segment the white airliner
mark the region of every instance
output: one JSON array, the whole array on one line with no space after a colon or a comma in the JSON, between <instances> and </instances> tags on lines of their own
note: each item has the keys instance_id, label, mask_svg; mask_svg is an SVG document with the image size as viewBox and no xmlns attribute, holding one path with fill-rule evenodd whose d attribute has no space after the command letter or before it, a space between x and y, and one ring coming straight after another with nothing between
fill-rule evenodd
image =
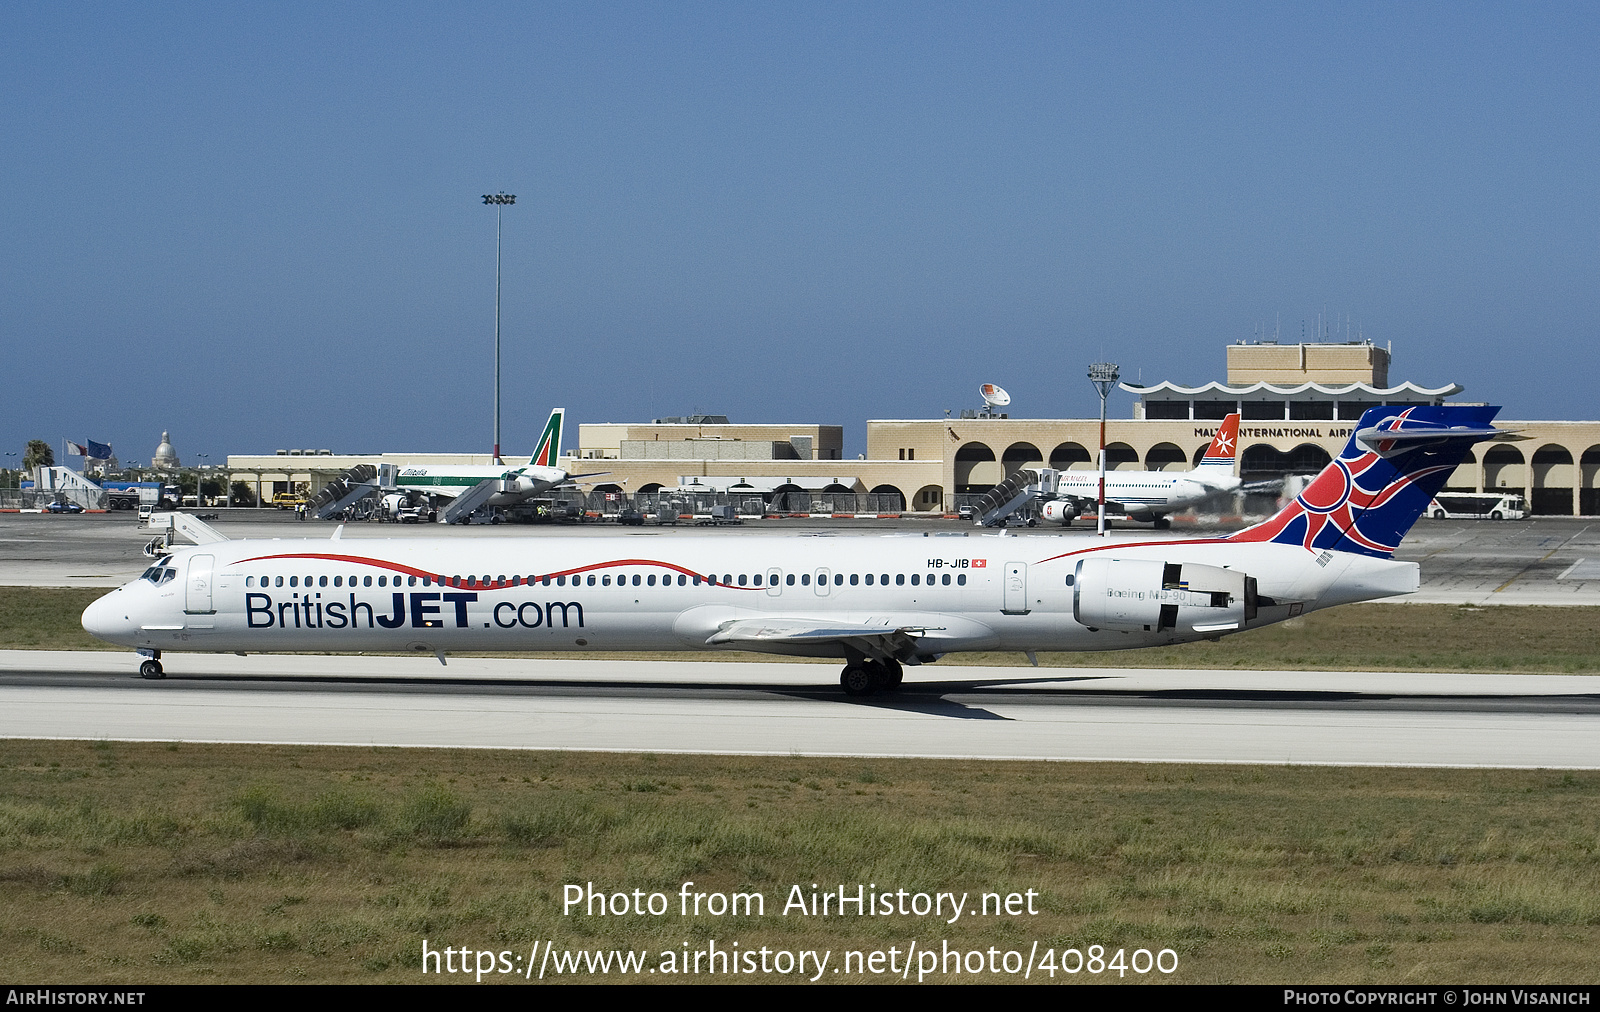
<instances>
[{"instance_id":1,"label":"white airliner","mask_svg":"<svg viewBox=\"0 0 1600 1012\"><path fill-rule=\"evenodd\" d=\"M1109 508L1121 511L1134 520L1152 522L1159 528L1171 527L1165 516L1238 491L1242 481L1235 475L1239 414L1227 414L1197 466L1188 472L1138 471L1106 471L1105 497ZM1094 515L1098 503L1100 471L1059 471L1057 477L1057 494L1039 508L1043 520L1065 525L1081 515Z\"/></svg>"},{"instance_id":2,"label":"white airliner","mask_svg":"<svg viewBox=\"0 0 1600 1012\"><path fill-rule=\"evenodd\" d=\"M91 634L144 654L141 675L160 678L162 651L421 651L439 655L462 650L678 650L727 648L845 659L842 686L853 695L899 685L903 664L923 664L955 651L1096 650L1164 645L1225 635L1330 606L1412 592L1419 586L1418 565L1390 558L1400 541L1474 442L1495 438L1494 407L1371 408L1342 452L1293 502L1271 519L1235 534L1210 538L1128 541L1058 535L819 537L484 538L220 541L178 551L86 609L81 622Z\"/></svg>"},{"instance_id":3,"label":"white airliner","mask_svg":"<svg viewBox=\"0 0 1600 1012\"><path fill-rule=\"evenodd\" d=\"M461 520L475 508L511 506L559 486L571 480L593 475L572 475L558 466L565 408L555 408L551 413L537 447L527 465L518 467L501 464L487 465L450 465L406 466L399 468L396 480L399 491L448 498L469 497L471 501L462 503Z\"/></svg>"}]
</instances>

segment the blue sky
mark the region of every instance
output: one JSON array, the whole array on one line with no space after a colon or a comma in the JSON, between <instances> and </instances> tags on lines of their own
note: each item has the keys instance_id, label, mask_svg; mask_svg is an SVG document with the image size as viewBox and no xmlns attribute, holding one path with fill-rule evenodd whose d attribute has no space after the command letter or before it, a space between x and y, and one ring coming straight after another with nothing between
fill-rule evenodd
<instances>
[{"instance_id":1,"label":"blue sky","mask_svg":"<svg viewBox=\"0 0 1600 1012\"><path fill-rule=\"evenodd\" d=\"M1132 377L1193 383L1224 378L1223 344L1268 332L1294 341L1324 313L1395 349L1391 378L1465 385L1464 398L1505 404L1507 417L1596 418L1600 261L1600 8L1576 4L391 4L314 5L6 4L0 12L0 340L10 381L0 407L0 442L94 438L145 461L166 428L184 457L322 446L339 452L487 450L491 433L494 219L480 193L516 192L504 226L505 450L528 453L550 406L566 405L570 421L634 421L701 410L750 421L843 423L850 454L864 449L864 420L976 408L983 380L1009 388L1015 416L1090 416L1097 406L1084 369L1103 356Z\"/></svg>"}]
</instances>

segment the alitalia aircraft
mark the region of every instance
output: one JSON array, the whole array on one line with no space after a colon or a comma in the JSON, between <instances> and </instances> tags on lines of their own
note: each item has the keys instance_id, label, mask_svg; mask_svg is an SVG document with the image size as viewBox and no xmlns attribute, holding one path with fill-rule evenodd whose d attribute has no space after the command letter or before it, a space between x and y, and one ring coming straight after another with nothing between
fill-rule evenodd
<instances>
[{"instance_id":1,"label":"alitalia aircraft","mask_svg":"<svg viewBox=\"0 0 1600 1012\"><path fill-rule=\"evenodd\" d=\"M466 509L455 511L465 520L465 514L476 508L510 506L559 486L576 477L586 477L590 475L570 475L558 465L565 408L555 408L551 413L537 447L527 465L518 467L501 464L406 466L398 470L396 482L399 492L420 493L445 498L470 497L471 503L461 503Z\"/></svg>"},{"instance_id":2,"label":"alitalia aircraft","mask_svg":"<svg viewBox=\"0 0 1600 1012\"><path fill-rule=\"evenodd\" d=\"M1085 535L892 535L851 537L478 538L218 541L174 552L137 579L88 606L81 620L89 633L143 654L141 675L159 679L163 651L418 651L439 655L462 650L749 650L844 659L841 684L852 695L898 686L904 665L926 663L957 651L1093 650L1155 646L1216 637L1273 623L1316 609L1412 592L1419 585L1419 566L1390 557L1406 533L1473 444L1502 434L1490 425L1498 407L1427 407L1369 409L1338 458L1274 518L1228 536L1124 541Z\"/></svg>"},{"instance_id":3,"label":"alitalia aircraft","mask_svg":"<svg viewBox=\"0 0 1600 1012\"><path fill-rule=\"evenodd\" d=\"M1197 466L1188 472L1140 471L1106 471L1105 496L1108 506L1138 521L1153 522L1157 528L1171 527L1165 516L1239 490L1242 482L1235 472L1240 414L1227 414ZM1056 496L1040 506L1041 519L1067 525L1080 515L1093 515L1098 505L1100 471L1058 471Z\"/></svg>"}]
</instances>

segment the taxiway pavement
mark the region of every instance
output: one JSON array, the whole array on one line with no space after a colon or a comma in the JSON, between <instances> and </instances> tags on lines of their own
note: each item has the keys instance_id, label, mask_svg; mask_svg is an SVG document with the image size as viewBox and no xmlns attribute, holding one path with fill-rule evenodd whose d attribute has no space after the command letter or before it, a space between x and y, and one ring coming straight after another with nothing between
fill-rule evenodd
<instances>
[{"instance_id":1,"label":"taxiway pavement","mask_svg":"<svg viewBox=\"0 0 1600 1012\"><path fill-rule=\"evenodd\" d=\"M0 737L594 750L874 757L898 756L1111 761L1600 769L1600 676L942 667L911 668L902 691L857 700L842 694L833 665L786 663L455 659L444 669L432 658L168 655L166 681L138 680L132 655L108 653L0 651Z\"/></svg>"}]
</instances>

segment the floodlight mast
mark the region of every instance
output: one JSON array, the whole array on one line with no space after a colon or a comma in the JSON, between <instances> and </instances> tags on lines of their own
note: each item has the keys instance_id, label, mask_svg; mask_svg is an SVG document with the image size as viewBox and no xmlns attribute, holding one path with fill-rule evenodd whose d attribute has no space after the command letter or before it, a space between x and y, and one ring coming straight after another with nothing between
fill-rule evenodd
<instances>
[{"instance_id":1,"label":"floodlight mast","mask_svg":"<svg viewBox=\"0 0 1600 1012\"><path fill-rule=\"evenodd\" d=\"M1106 536L1106 501L1105 492L1107 463L1106 440L1106 427L1107 399L1110 389L1119 379L1119 368L1115 363L1093 363L1089 369L1088 378L1098 391L1101 403L1100 420L1097 535Z\"/></svg>"},{"instance_id":2,"label":"floodlight mast","mask_svg":"<svg viewBox=\"0 0 1600 1012\"><path fill-rule=\"evenodd\" d=\"M494 352L493 447L492 464L502 464L500 449L501 445L501 219L504 207L515 203L516 195L501 193L482 195L483 204L496 206L497 218L496 241L496 284Z\"/></svg>"}]
</instances>

